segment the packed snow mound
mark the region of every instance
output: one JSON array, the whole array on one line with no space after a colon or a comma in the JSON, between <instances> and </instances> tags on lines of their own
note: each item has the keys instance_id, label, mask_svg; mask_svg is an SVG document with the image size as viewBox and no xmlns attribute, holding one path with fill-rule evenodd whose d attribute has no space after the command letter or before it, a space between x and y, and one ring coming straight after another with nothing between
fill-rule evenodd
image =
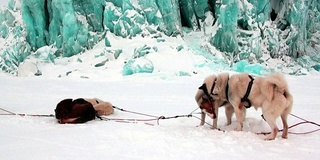
<instances>
[{"instance_id":1,"label":"packed snow mound","mask_svg":"<svg viewBox=\"0 0 320 160\"><path fill-rule=\"evenodd\" d=\"M177 47L169 53L174 54L186 54L192 53L206 58L206 61L190 64L193 68L190 75L194 74L204 66L210 67L212 71L223 69L232 70L237 69L238 63L244 64L244 59L247 65L259 67L252 69L257 74L263 74L280 70L289 74L299 75L319 71L320 31L320 5L319 1L261 0L236 0L226 1L204 0L91 0L76 1L70 0L61 1L57 0L45 1L41 0L10 0L7 6L0 9L0 67L3 71L17 76L19 66L42 48L47 46L52 49L46 54L53 54L52 59L68 58L86 53L91 54L97 45L105 51L115 55L115 61L121 61L122 65L120 68L126 68L126 63L129 59L116 59L121 54L135 54L131 59L141 59L141 55L137 55L137 50L146 45L154 51L142 56L149 56L153 54L162 55L161 46L155 48L151 45L143 42L136 46L131 48L131 53L124 53L126 46L115 45L125 39L129 39L133 44L145 37L155 43L163 43L176 36ZM155 65L153 71L149 65L158 63L151 60L148 66L148 73L158 71ZM114 60L110 60L99 63L98 66L103 66ZM182 70L174 70L175 74ZM42 65L40 61L35 65ZM186 59L180 59L182 63Z\"/></svg>"}]
</instances>

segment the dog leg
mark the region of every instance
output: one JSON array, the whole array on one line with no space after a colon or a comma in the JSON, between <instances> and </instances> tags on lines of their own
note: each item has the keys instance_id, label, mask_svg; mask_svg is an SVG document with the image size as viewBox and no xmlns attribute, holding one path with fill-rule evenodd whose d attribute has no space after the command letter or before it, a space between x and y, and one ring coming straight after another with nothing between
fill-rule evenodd
<instances>
[{"instance_id":1,"label":"dog leg","mask_svg":"<svg viewBox=\"0 0 320 160\"><path fill-rule=\"evenodd\" d=\"M272 130L270 134L264 139L266 140L274 140L278 132L278 128L276 127L274 128L272 128Z\"/></svg>"},{"instance_id":2,"label":"dog leg","mask_svg":"<svg viewBox=\"0 0 320 160\"><path fill-rule=\"evenodd\" d=\"M281 117L283 125L283 129L282 138L283 138L287 139L288 135L288 128L287 117L290 111L288 108L286 109L285 110L282 114Z\"/></svg>"},{"instance_id":3,"label":"dog leg","mask_svg":"<svg viewBox=\"0 0 320 160\"><path fill-rule=\"evenodd\" d=\"M239 103L236 108L234 108L237 121L238 125L236 129L236 131L242 131L244 118L243 116L244 116L243 112L243 108L245 108L240 104L242 103Z\"/></svg>"},{"instance_id":4,"label":"dog leg","mask_svg":"<svg viewBox=\"0 0 320 160\"><path fill-rule=\"evenodd\" d=\"M225 112L227 120L227 121L226 125L230 125L231 123L232 114L234 113L234 108L229 104L228 103L225 107Z\"/></svg>"},{"instance_id":5,"label":"dog leg","mask_svg":"<svg viewBox=\"0 0 320 160\"><path fill-rule=\"evenodd\" d=\"M276 123L276 118L269 113L263 113L264 116L271 129L271 133L264 139L267 140L274 140L277 135L278 131L279 131L277 126Z\"/></svg>"},{"instance_id":6,"label":"dog leg","mask_svg":"<svg viewBox=\"0 0 320 160\"><path fill-rule=\"evenodd\" d=\"M215 129L217 129L218 113L218 109L219 109L217 102L214 102L215 104L214 110L215 114L214 112L215 117L213 117L213 124L212 128Z\"/></svg>"},{"instance_id":7,"label":"dog leg","mask_svg":"<svg viewBox=\"0 0 320 160\"><path fill-rule=\"evenodd\" d=\"M201 111L201 121L199 126L203 126L205 122L206 113L205 115L205 113Z\"/></svg>"}]
</instances>

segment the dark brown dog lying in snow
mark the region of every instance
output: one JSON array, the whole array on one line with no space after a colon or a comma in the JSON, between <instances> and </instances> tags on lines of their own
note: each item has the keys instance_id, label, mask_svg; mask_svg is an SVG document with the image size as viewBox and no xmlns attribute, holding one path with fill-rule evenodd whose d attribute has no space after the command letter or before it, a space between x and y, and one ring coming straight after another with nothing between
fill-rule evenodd
<instances>
[{"instance_id":1,"label":"dark brown dog lying in snow","mask_svg":"<svg viewBox=\"0 0 320 160\"><path fill-rule=\"evenodd\" d=\"M56 107L55 112L55 116L59 123L63 124L66 123L84 123L91 120L95 119L95 117L98 117L104 115L109 115L113 113L114 111L113 107L111 103L102 101L102 100L94 98L95 99L86 99L80 98L75 100L71 99L65 99L59 102Z\"/></svg>"}]
</instances>

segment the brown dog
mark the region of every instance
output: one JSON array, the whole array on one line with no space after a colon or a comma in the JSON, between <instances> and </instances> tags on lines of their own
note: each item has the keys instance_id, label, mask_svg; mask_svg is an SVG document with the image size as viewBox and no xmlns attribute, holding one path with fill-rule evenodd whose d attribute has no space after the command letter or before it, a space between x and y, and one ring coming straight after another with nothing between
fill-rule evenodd
<instances>
[{"instance_id":1,"label":"brown dog","mask_svg":"<svg viewBox=\"0 0 320 160\"><path fill-rule=\"evenodd\" d=\"M222 106L225 106L225 112L227 119L227 125L230 125L231 123L232 114L234 113L232 105L229 103L220 99L216 100L212 99L211 95L213 90L215 86L216 76L214 75L210 75L204 79L203 84L204 85L200 86L195 96L195 99L197 103L201 110L201 120L200 125L204 125L206 115L207 115L213 119L213 128L217 128L218 108Z\"/></svg>"},{"instance_id":2,"label":"brown dog","mask_svg":"<svg viewBox=\"0 0 320 160\"><path fill-rule=\"evenodd\" d=\"M287 83L283 75L278 73L274 74L264 77L258 77L254 79L247 73L237 74L233 75L229 78L229 73L225 73L218 76L216 82L216 86L213 92L213 98L216 100L225 100L229 102L233 106L235 113L238 125L237 130L242 130L244 118L245 107L249 107L252 105L255 109L262 108L263 115L265 119L269 125L271 129L271 134L265 140L274 140L278 132L278 128L276 124L276 118L281 117L283 125L283 130L282 137L287 139L288 131L287 116L291 111L293 103L293 98L288 89Z\"/></svg>"},{"instance_id":3,"label":"brown dog","mask_svg":"<svg viewBox=\"0 0 320 160\"><path fill-rule=\"evenodd\" d=\"M85 98L87 99L80 98L75 100L69 99L67 99L63 100L57 104L55 111L55 115L58 120L58 122L62 124L67 123L84 123L91 120L95 119L95 117L98 117L104 115L109 115L113 113L114 111L112 104L108 102L105 102L101 100L96 98L91 99Z\"/></svg>"},{"instance_id":4,"label":"brown dog","mask_svg":"<svg viewBox=\"0 0 320 160\"><path fill-rule=\"evenodd\" d=\"M82 99L71 100L73 99L65 99L59 102L56 107L55 112L55 116L59 123L63 124L66 123L84 123L91 120L95 119L96 115L96 112L93 107L91 103L88 102L81 98Z\"/></svg>"}]
</instances>

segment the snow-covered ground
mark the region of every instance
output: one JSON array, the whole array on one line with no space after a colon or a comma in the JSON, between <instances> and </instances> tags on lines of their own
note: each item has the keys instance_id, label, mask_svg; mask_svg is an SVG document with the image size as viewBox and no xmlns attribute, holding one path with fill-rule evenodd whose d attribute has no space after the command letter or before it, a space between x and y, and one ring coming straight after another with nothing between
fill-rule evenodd
<instances>
[{"instance_id":1,"label":"snow-covered ground","mask_svg":"<svg viewBox=\"0 0 320 160\"><path fill-rule=\"evenodd\" d=\"M136 123L127 123L95 120L84 124L58 124L53 117L28 117L0 115L0 148L1 152L0 159L160 159L257 159L265 160L274 159L318 159L320 155L320 136L319 132L303 135L297 135L289 134L289 139L282 139L280 133L274 141L263 141L264 136L255 134L256 132L269 131L268 124L260 117L261 110L248 109L244 131L240 132L233 131L235 124L235 117L231 126L224 126L226 120L223 107L219 112L218 126L227 131L223 132L211 129L209 125L197 127L200 122L197 118L183 118L160 120L158 126L156 121L151 121L152 125L147 125L142 122ZM175 77L167 79L141 74L114 80L102 77L97 79L61 78L35 77L19 78L4 75L0 75L0 108L17 113L36 114L52 114L56 104L64 98L97 97L111 102L116 106L127 110L159 116L171 116L188 114L198 107L194 100L194 95L206 74L189 77ZM320 91L319 76L313 75L306 76L286 76L292 93L294 97L294 104L292 113L314 122L320 123ZM109 118L126 118L149 119L150 117L142 116L116 110ZM317 128L309 124L305 124L288 130L294 132L306 132ZM302 121L290 115L288 124L292 125ZM207 116L207 122L211 123L211 119ZM282 128L280 121L278 127Z\"/></svg>"}]
</instances>

